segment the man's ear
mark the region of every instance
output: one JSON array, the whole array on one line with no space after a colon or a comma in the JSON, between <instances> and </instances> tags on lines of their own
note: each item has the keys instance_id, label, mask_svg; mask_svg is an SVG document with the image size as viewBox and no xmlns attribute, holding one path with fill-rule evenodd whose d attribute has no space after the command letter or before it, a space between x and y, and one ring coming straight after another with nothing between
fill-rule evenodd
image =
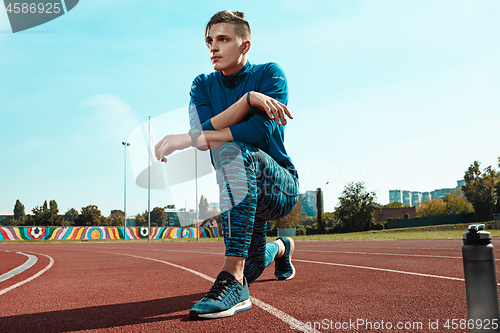
<instances>
[{"instance_id":1,"label":"man's ear","mask_svg":"<svg viewBox=\"0 0 500 333\"><path fill-rule=\"evenodd\" d=\"M245 54L249 52L251 44L251 41L249 40L245 40L247 41L243 41L243 47L242 54Z\"/></svg>"}]
</instances>

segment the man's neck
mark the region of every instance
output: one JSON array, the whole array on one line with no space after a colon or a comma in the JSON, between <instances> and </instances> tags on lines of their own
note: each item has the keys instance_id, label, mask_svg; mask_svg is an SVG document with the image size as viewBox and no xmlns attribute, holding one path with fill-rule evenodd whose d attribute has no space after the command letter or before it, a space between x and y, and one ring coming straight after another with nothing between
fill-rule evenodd
<instances>
[{"instance_id":1,"label":"man's neck","mask_svg":"<svg viewBox=\"0 0 500 333\"><path fill-rule=\"evenodd\" d=\"M237 74L240 71L244 68L247 63L247 59L244 59L244 61L242 61L242 63L230 69L226 70L221 70L221 73L225 76L229 76Z\"/></svg>"}]
</instances>

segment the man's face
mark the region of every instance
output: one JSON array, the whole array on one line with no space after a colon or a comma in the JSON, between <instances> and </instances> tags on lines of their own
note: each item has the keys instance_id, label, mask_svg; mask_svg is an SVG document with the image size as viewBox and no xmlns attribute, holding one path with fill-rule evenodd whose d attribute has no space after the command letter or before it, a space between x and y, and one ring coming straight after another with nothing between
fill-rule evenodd
<instances>
[{"instance_id":1,"label":"man's face","mask_svg":"<svg viewBox=\"0 0 500 333\"><path fill-rule=\"evenodd\" d=\"M206 37L206 41L210 58L212 62L214 70L220 71L225 75L232 75L237 73L246 64L246 55L250 45L250 41L244 41L234 33L233 23L220 23L212 26L209 31Z\"/></svg>"}]
</instances>

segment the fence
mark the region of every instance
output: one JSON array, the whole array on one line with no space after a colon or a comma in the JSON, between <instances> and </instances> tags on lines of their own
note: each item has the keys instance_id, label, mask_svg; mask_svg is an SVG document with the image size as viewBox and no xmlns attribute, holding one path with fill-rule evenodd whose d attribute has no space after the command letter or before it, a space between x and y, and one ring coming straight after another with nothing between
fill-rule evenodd
<instances>
[{"instance_id":1,"label":"fence","mask_svg":"<svg viewBox=\"0 0 500 333\"><path fill-rule=\"evenodd\" d=\"M388 221L387 225L387 229L401 228L416 227L426 226L447 224L451 224L472 223L477 221L476 217L474 213L466 213L468 214L452 215L435 216L427 217L404 219L393 219Z\"/></svg>"}]
</instances>

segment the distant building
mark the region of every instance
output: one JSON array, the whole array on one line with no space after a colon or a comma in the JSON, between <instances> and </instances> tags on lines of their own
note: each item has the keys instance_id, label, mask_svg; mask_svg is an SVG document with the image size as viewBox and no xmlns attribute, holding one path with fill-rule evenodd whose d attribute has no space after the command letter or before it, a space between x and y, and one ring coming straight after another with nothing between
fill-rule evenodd
<instances>
[{"instance_id":1,"label":"distant building","mask_svg":"<svg viewBox=\"0 0 500 333\"><path fill-rule=\"evenodd\" d=\"M465 185L465 180L457 180L457 188L448 188L436 189L430 192L423 192L403 190L389 190L389 203L400 202L404 205L408 205L413 207L417 207L419 203L435 198L442 198L444 195L452 193L453 190Z\"/></svg>"},{"instance_id":2,"label":"distant building","mask_svg":"<svg viewBox=\"0 0 500 333\"><path fill-rule=\"evenodd\" d=\"M403 203L402 195L402 191L400 190L390 190L389 193L390 203L397 202Z\"/></svg>"},{"instance_id":3,"label":"distant building","mask_svg":"<svg viewBox=\"0 0 500 333\"><path fill-rule=\"evenodd\" d=\"M195 219L196 219L196 210L194 209L190 209L182 208L177 211L177 212L180 225L183 226L191 225L193 224Z\"/></svg>"},{"instance_id":4,"label":"distant building","mask_svg":"<svg viewBox=\"0 0 500 333\"><path fill-rule=\"evenodd\" d=\"M208 209L209 211L213 211L219 213L220 211L220 206L219 202L212 202L210 203L209 204Z\"/></svg>"},{"instance_id":5,"label":"distant building","mask_svg":"<svg viewBox=\"0 0 500 333\"><path fill-rule=\"evenodd\" d=\"M402 191L403 195L403 202L402 202L404 206L411 206L412 204L412 192L405 190L406 191Z\"/></svg>"},{"instance_id":6,"label":"distant building","mask_svg":"<svg viewBox=\"0 0 500 333\"><path fill-rule=\"evenodd\" d=\"M317 208L316 191L306 191L305 193L301 194L300 195L302 210L302 212L306 214L306 216L310 217L314 217L317 216Z\"/></svg>"},{"instance_id":7,"label":"distant building","mask_svg":"<svg viewBox=\"0 0 500 333\"><path fill-rule=\"evenodd\" d=\"M440 189L437 189L431 192L431 196L432 198L436 198L440 199L445 196L443 195L449 194L452 192L453 188L444 188Z\"/></svg>"},{"instance_id":8,"label":"distant building","mask_svg":"<svg viewBox=\"0 0 500 333\"><path fill-rule=\"evenodd\" d=\"M130 217L128 218L127 219L127 224L126 222L127 227L135 227L136 225L136 218L134 217Z\"/></svg>"},{"instance_id":9,"label":"distant building","mask_svg":"<svg viewBox=\"0 0 500 333\"><path fill-rule=\"evenodd\" d=\"M5 224L7 219L12 217L13 219L14 214L12 213L0 213L0 226L4 226Z\"/></svg>"},{"instance_id":10,"label":"distant building","mask_svg":"<svg viewBox=\"0 0 500 333\"><path fill-rule=\"evenodd\" d=\"M167 208L169 209L165 209L166 215L166 226L169 227L179 227L180 225L179 217L178 212L176 209L171 209Z\"/></svg>"},{"instance_id":11,"label":"distant building","mask_svg":"<svg viewBox=\"0 0 500 333\"><path fill-rule=\"evenodd\" d=\"M215 219L211 218L206 220L201 223L200 227L218 227L217 221Z\"/></svg>"},{"instance_id":12,"label":"distant building","mask_svg":"<svg viewBox=\"0 0 500 333\"><path fill-rule=\"evenodd\" d=\"M416 217L416 208L414 207L410 207L408 208L384 208L380 210L376 210L374 216L375 222L385 222L389 219L404 219L406 213L410 219Z\"/></svg>"},{"instance_id":13,"label":"distant building","mask_svg":"<svg viewBox=\"0 0 500 333\"><path fill-rule=\"evenodd\" d=\"M423 195L421 192L415 191L411 193L412 198L411 199L411 206L413 207L417 207L419 203L423 202L422 201Z\"/></svg>"}]
</instances>

